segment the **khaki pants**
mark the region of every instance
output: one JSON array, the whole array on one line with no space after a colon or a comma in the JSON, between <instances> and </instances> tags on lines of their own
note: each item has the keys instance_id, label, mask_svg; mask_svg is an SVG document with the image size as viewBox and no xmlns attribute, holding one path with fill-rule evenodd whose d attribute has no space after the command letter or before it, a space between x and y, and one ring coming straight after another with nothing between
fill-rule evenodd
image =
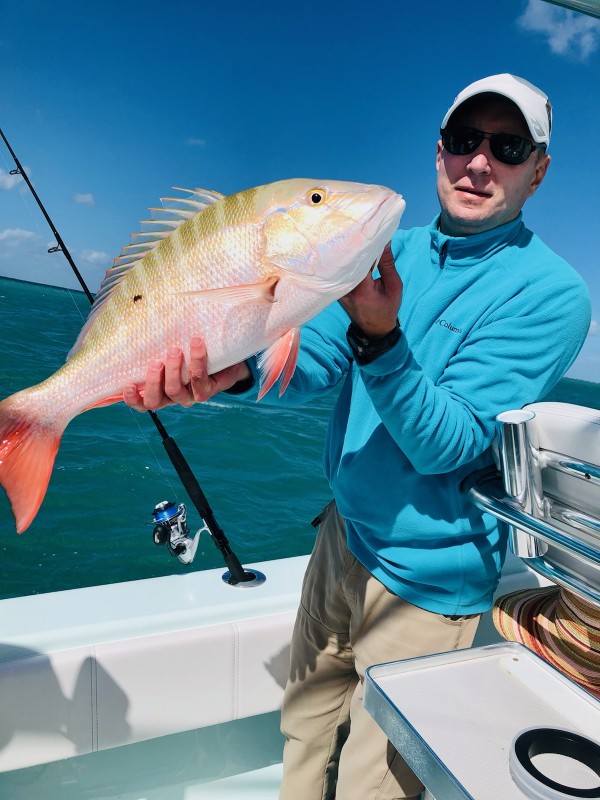
<instances>
[{"instance_id":1,"label":"khaki pants","mask_svg":"<svg viewBox=\"0 0 600 800\"><path fill-rule=\"evenodd\" d=\"M362 566L347 549L345 525L332 502L322 514L320 528L304 581L301 600L292 641L290 674L283 703L282 730L286 738L283 779L280 800L394 800L419 796L422 785L363 707L363 681L368 665L468 647L473 641L480 616L452 619L420 609L391 593Z\"/></svg>"}]
</instances>

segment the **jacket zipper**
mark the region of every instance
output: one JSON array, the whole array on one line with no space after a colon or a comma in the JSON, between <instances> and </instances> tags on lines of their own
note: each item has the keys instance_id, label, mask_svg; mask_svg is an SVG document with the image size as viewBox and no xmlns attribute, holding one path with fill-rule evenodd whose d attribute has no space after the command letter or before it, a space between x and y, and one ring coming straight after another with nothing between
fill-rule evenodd
<instances>
[{"instance_id":1,"label":"jacket zipper","mask_svg":"<svg viewBox=\"0 0 600 800\"><path fill-rule=\"evenodd\" d=\"M440 252L439 261L440 269L444 268L447 255L448 247L448 243L449 242L445 241L442 246Z\"/></svg>"}]
</instances>

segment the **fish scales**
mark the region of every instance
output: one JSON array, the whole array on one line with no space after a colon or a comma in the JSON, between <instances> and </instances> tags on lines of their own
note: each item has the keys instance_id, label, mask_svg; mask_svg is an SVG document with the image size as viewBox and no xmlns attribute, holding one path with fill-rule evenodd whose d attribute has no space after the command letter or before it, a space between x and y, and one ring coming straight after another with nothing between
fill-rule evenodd
<instances>
[{"instance_id":1,"label":"fish scales","mask_svg":"<svg viewBox=\"0 0 600 800\"><path fill-rule=\"evenodd\" d=\"M209 336L210 332L223 316L224 306L212 303L212 313L205 313L203 322L199 318L197 299L180 297L179 292L223 286L224 278L227 283L250 282L259 278L260 272L256 267L260 251L259 227L243 221L249 215L248 202L241 206L238 200L234 203L212 206L184 223L142 258L137 268L128 273L115 292L114 301L100 312L98 323L85 340L85 348L98 347L104 350L105 365L115 360L117 371L111 375L104 369L105 382L97 388L100 394L110 392L115 376L121 387L129 380L142 381L149 360L165 357L165 340L182 347L188 343L190 326L196 324L199 332ZM120 330L122 343L129 341L137 352L137 368L132 375L131 364L119 366L118 352L114 347L115 339L110 337L110 331ZM82 349L80 358L86 358L86 352ZM149 318L145 324L140 318Z\"/></svg>"}]
</instances>

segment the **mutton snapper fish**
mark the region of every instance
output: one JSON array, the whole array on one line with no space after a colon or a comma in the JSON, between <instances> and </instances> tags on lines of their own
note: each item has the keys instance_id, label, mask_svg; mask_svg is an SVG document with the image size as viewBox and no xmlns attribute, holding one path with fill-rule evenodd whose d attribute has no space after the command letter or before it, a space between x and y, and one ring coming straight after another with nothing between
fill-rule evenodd
<instances>
[{"instance_id":1,"label":"mutton snapper fish","mask_svg":"<svg viewBox=\"0 0 600 800\"><path fill-rule=\"evenodd\" d=\"M30 526L44 498L62 435L69 421L83 411L121 401L124 385L134 383L142 387L150 360L162 360L168 345L177 345L187 354L192 335L200 334L206 342L210 374L260 353L261 382L259 400L278 380L283 393L296 367L300 326L353 288L365 277L398 226L405 204L401 196L382 186L346 182L294 179L269 184L228 196L206 190L193 190L180 199L163 198L162 219L146 220L144 233L134 235L105 277L85 324L63 367L43 382L15 394L0 403L0 481L12 505L18 533Z\"/></svg>"}]
</instances>

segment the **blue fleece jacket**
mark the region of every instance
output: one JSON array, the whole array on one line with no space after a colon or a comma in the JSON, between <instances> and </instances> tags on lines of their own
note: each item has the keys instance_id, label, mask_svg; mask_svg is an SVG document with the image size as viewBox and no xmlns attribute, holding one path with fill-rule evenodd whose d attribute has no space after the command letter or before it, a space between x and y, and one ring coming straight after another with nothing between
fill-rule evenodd
<instances>
[{"instance_id":1,"label":"blue fleece jacket","mask_svg":"<svg viewBox=\"0 0 600 800\"><path fill-rule=\"evenodd\" d=\"M397 231L392 240L392 251L404 286L400 316L402 335L397 344L370 364L359 367L354 361L345 336L350 319L338 303L332 305L303 328L297 369L282 399L267 397L269 402L296 405L343 384L328 429L323 465L339 509L347 523L349 548L365 567L394 593L427 610L448 615L483 612L490 607L504 557L505 543L493 518L474 507L460 485L467 475L492 462L490 447L494 436L496 414L543 398L575 360L589 328L591 311L588 289L576 272L524 226L520 215L516 220L488 232L465 237L450 237L438 231L438 218L428 227Z\"/></svg>"}]
</instances>

